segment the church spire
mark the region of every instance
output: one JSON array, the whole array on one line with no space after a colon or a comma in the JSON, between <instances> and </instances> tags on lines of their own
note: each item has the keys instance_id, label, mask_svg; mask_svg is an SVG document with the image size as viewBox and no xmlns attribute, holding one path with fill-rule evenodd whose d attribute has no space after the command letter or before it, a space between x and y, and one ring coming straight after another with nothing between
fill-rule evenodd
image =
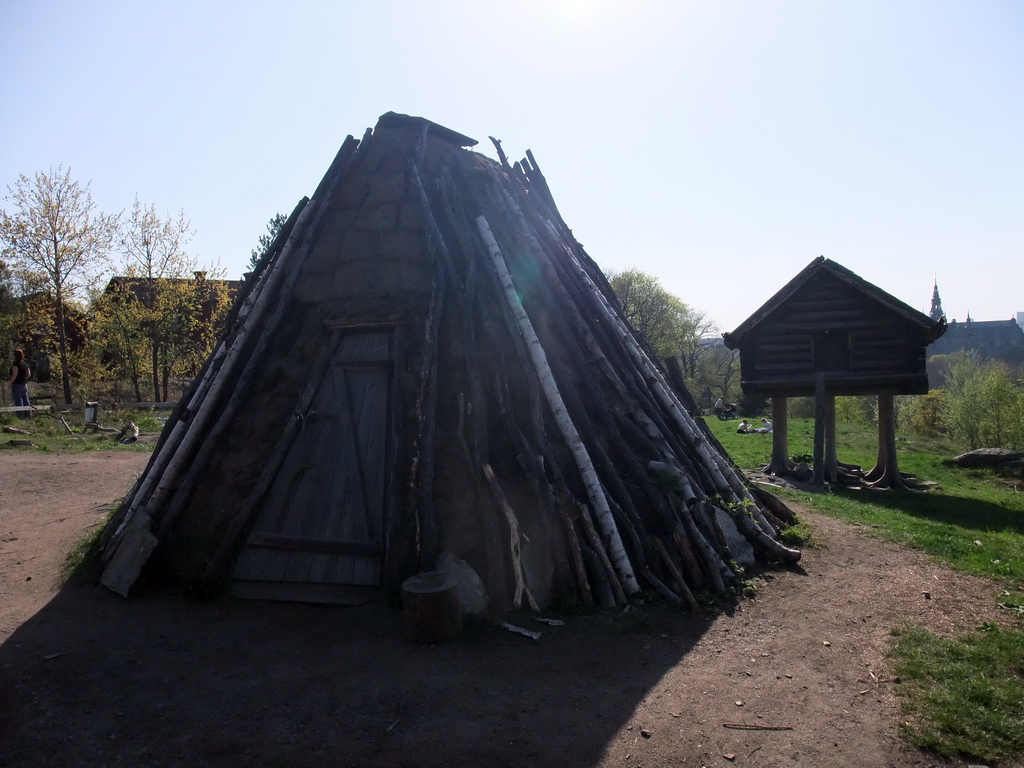
<instances>
[{"instance_id":1,"label":"church spire","mask_svg":"<svg viewBox=\"0 0 1024 768\"><path fill-rule=\"evenodd\" d=\"M937 277L933 287L933 292L929 316L932 320L939 321L945 321L945 315L942 306L937 285Z\"/></svg>"}]
</instances>

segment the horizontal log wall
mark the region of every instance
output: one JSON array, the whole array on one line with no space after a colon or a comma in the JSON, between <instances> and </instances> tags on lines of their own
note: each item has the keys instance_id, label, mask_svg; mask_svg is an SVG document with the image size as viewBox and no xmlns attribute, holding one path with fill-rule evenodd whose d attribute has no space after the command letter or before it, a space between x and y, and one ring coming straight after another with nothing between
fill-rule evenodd
<instances>
[{"instance_id":1,"label":"horizontal log wall","mask_svg":"<svg viewBox=\"0 0 1024 768\"><path fill-rule=\"evenodd\" d=\"M808 281L743 339L741 346L741 372L745 391L757 394L809 395L813 393L815 373L825 371L827 388L838 394L863 394L877 392L881 388L896 394L927 391L925 372L925 340L921 330L906 319L832 275L822 274Z\"/></svg>"}]
</instances>

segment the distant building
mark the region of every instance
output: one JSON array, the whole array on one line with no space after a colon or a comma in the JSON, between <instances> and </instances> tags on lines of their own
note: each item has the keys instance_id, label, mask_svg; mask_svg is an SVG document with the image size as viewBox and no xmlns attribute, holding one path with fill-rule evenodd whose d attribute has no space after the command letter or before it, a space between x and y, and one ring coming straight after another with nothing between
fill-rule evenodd
<instances>
[{"instance_id":1,"label":"distant building","mask_svg":"<svg viewBox=\"0 0 1024 768\"><path fill-rule=\"evenodd\" d=\"M969 314L965 322L952 321L948 323L946 333L928 346L927 352L928 356L952 353L969 350L986 357L1012 363L1024 363L1024 313L1017 313L1017 319L986 321L974 321ZM933 287L933 295L929 316L933 319L945 318L936 281Z\"/></svg>"},{"instance_id":2,"label":"distant building","mask_svg":"<svg viewBox=\"0 0 1024 768\"><path fill-rule=\"evenodd\" d=\"M1013 363L1024 362L1024 328L1013 319L990 321L975 321L969 317L965 322L952 321L948 324L946 334L928 347L928 355L949 354L964 350L977 351L981 356Z\"/></svg>"},{"instance_id":3,"label":"distant building","mask_svg":"<svg viewBox=\"0 0 1024 768\"><path fill-rule=\"evenodd\" d=\"M942 307L936 280L933 286L933 292L929 314L930 318L935 321L945 321L945 316Z\"/></svg>"}]
</instances>

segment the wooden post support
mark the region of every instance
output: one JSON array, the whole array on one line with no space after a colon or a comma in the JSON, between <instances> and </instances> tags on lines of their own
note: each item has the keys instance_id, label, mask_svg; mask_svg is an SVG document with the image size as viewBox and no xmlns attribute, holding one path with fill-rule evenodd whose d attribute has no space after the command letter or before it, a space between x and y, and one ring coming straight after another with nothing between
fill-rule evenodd
<instances>
[{"instance_id":1,"label":"wooden post support","mask_svg":"<svg viewBox=\"0 0 1024 768\"><path fill-rule=\"evenodd\" d=\"M812 485L819 487L824 487L825 453L824 446L826 411L825 373L819 371L815 376L815 412L813 458L813 470Z\"/></svg>"},{"instance_id":2,"label":"wooden post support","mask_svg":"<svg viewBox=\"0 0 1024 768\"><path fill-rule=\"evenodd\" d=\"M787 398L783 396L773 396L772 401L772 423L773 427L772 440L772 456L768 470L770 474L783 475L788 471L789 462L788 453L788 413Z\"/></svg>"},{"instance_id":3,"label":"wooden post support","mask_svg":"<svg viewBox=\"0 0 1024 768\"><path fill-rule=\"evenodd\" d=\"M832 484L837 481L839 465L838 459L836 437L836 396L829 393L826 397L825 416L825 450L824 465L825 479Z\"/></svg>"},{"instance_id":4,"label":"wooden post support","mask_svg":"<svg viewBox=\"0 0 1024 768\"><path fill-rule=\"evenodd\" d=\"M455 579L444 571L429 571L410 577L403 582L402 591L405 637L415 643L434 643L452 639L460 634L462 627L461 612Z\"/></svg>"},{"instance_id":5,"label":"wooden post support","mask_svg":"<svg viewBox=\"0 0 1024 768\"><path fill-rule=\"evenodd\" d=\"M879 426L878 449L878 457L875 467L864 477L871 483L872 487L908 487L899 471L895 440L895 412L892 394L879 394L878 399L878 422Z\"/></svg>"}]
</instances>

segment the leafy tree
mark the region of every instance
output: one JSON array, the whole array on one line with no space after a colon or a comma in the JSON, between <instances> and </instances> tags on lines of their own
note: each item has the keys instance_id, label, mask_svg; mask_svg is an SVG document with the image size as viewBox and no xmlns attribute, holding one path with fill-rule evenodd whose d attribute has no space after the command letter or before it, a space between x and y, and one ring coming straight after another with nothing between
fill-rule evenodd
<instances>
[{"instance_id":1,"label":"leafy tree","mask_svg":"<svg viewBox=\"0 0 1024 768\"><path fill-rule=\"evenodd\" d=\"M944 408L943 404L947 393L941 389L934 389L923 395L909 395L897 396L894 401L896 412L897 426L918 434L934 436L942 433L944 429L941 416Z\"/></svg>"},{"instance_id":2,"label":"leafy tree","mask_svg":"<svg viewBox=\"0 0 1024 768\"><path fill-rule=\"evenodd\" d=\"M95 305L95 326L97 339L112 371L118 379L130 381L137 399L142 400L144 389L151 389L154 401L170 400L171 379L190 377L200 367L220 331L229 302L228 290L223 281L210 279L185 249L193 233L184 212L161 219L152 205L146 207L136 199L131 212L120 231L119 244L124 275L113 279ZM148 379L149 387L142 385Z\"/></svg>"},{"instance_id":3,"label":"leafy tree","mask_svg":"<svg viewBox=\"0 0 1024 768\"><path fill-rule=\"evenodd\" d=\"M625 316L634 328L643 335L659 357L677 356L682 364L684 376L691 379L695 376L701 357L709 350L705 338L716 330L715 324L707 318L705 314L692 308L662 287L658 278L636 269L609 274L609 282L615 292Z\"/></svg>"},{"instance_id":4,"label":"leafy tree","mask_svg":"<svg viewBox=\"0 0 1024 768\"><path fill-rule=\"evenodd\" d=\"M120 250L128 278L143 278L124 286L134 294L133 301L127 301L128 297L122 295L122 320L129 305L148 341L153 397L158 402L167 398L166 383L169 377L169 353L175 341L175 330L180 323L179 312L189 310L182 294L188 294L188 287L180 284L180 279L191 277L196 269L196 261L184 250L193 233L184 212L162 219L157 215L154 205L144 206L136 197L131 213L120 232ZM138 370L132 372L133 384L137 382Z\"/></svg>"},{"instance_id":5,"label":"leafy tree","mask_svg":"<svg viewBox=\"0 0 1024 768\"><path fill-rule=\"evenodd\" d=\"M46 173L37 173L31 178L21 175L13 187L9 186L7 198L12 208L0 212L0 241L5 259L19 272L27 287L34 287L47 293L57 336L59 366L65 402L72 403L72 369L69 354L67 307L84 297L85 291L93 286L106 266L108 253L117 227L118 216L99 213L87 185L83 186L71 178L71 171L59 167Z\"/></svg>"},{"instance_id":6,"label":"leafy tree","mask_svg":"<svg viewBox=\"0 0 1024 768\"><path fill-rule=\"evenodd\" d=\"M696 378L699 386L709 386L716 398L720 396L727 402L731 402L739 400L741 396L740 387L740 358L738 350L729 350L723 343L708 345L708 353L701 359Z\"/></svg>"},{"instance_id":7,"label":"leafy tree","mask_svg":"<svg viewBox=\"0 0 1024 768\"><path fill-rule=\"evenodd\" d=\"M836 418L838 422L866 427L874 425L877 419L877 398L872 396L840 396L836 398L835 407Z\"/></svg>"},{"instance_id":8,"label":"leafy tree","mask_svg":"<svg viewBox=\"0 0 1024 768\"><path fill-rule=\"evenodd\" d=\"M268 222L266 226L267 232L261 235L258 240L258 247L253 249L251 253L249 265L250 271L255 269L263 257L269 250L275 238L288 219L287 215L280 213L276 213Z\"/></svg>"},{"instance_id":9,"label":"leafy tree","mask_svg":"<svg viewBox=\"0 0 1024 768\"><path fill-rule=\"evenodd\" d=\"M149 342L145 329L147 313L144 307L136 301L130 283L114 280L97 300L93 308L93 341L96 351L96 358L104 361L116 382L129 381L136 401L143 401L142 387Z\"/></svg>"},{"instance_id":10,"label":"leafy tree","mask_svg":"<svg viewBox=\"0 0 1024 768\"><path fill-rule=\"evenodd\" d=\"M8 346L13 349L15 340L13 332L16 322L18 307L14 297L12 276L7 264L0 260L0 342L1 346L0 353L6 358L9 351Z\"/></svg>"},{"instance_id":11,"label":"leafy tree","mask_svg":"<svg viewBox=\"0 0 1024 768\"><path fill-rule=\"evenodd\" d=\"M1024 448L1024 438L1019 427L1024 420L1024 393L1011 379L1006 365L997 361L976 359L968 353L956 353L952 359L946 378L945 396L941 402L941 414L943 423L950 433L961 440L971 449L982 447Z\"/></svg>"}]
</instances>

